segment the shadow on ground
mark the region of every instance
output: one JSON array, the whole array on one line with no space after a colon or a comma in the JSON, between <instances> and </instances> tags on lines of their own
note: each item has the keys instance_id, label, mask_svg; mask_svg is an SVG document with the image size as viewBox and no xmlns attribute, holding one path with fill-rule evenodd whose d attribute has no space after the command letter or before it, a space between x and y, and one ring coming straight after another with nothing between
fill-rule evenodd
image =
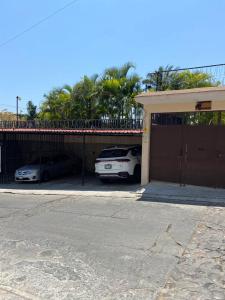
<instances>
[{"instance_id":1,"label":"shadow on ground","mask_svg":"<svg viewBox=\"0 0 225 300\"><path fill-rule=\"evenodd\" d=\"M182 187L178 184L154 181L142 188L139 183L138 185L128 181L115 181L108 183L103 183L94 176L87 175L85 179L85 183L83 186L81 176L70 176L53 180L45 183L17 183L13 182L9 184L0 184L0 192L15 193L28 193L33 192L37 194L59 194L84 195L86 191L86 196L94 196L98 195L105 196L110 196L124 198L122 197L134 198L138 201L167 203L176 204L181 204L201 206L212 206L225 207L225 189L211 188L187 185Z\"/></svg>"},{"instance_id":2,"label":"shadow on ground","mask_svg":"<svg viewBox=\"0 0 225 300\"><path fill-rule=\"evenodd\" d=\"M163 203L183 204L190 205L214 206L225 207L225 189L213 188L194 186L188 185L182 186L178 184L171 183L159 182L156 181L151 183L144 188L143 188L138 201L158 202Z\"/></svg>"},{"instance_id":3,"label":"shadow on ground","mask_svg":"<svg viewBox=\"0 0 225 300\"><path fill-rule=\"evenodd\" d=\"M41 190L39 191L45 190L54 191L52 190L59 191L93 191L97 192L106 191L117 191L136 192L140 188L140 184L135 184L129 181L121 180L117 180L107 183L102 183L99 179L92 175L87 175L85 178L84 185L82 185L82 181L81 176L69 176L52 180L48 182L40 183L25 183L27 182L19 183L13 182L5 184L0 184L0 189L23 190Z\"/></svg>"}]
</instances>

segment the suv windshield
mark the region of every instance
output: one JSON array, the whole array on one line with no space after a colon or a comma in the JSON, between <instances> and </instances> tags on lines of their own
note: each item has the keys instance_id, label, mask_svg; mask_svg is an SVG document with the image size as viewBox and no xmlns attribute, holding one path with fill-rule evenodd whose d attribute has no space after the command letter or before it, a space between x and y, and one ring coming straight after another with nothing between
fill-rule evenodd
<instances>
[{"instance_id":1,"label":"suv windshield","mask_svg":"<svg viewBox=\"0 0 225 300\"><path fill-rule=\"evenodd\" d=\"M99 158L109 158L122 157L127 156L129 150L121 149L111 149L109 150L103 150L99 156Z\"/></svg>"}]
</instances>

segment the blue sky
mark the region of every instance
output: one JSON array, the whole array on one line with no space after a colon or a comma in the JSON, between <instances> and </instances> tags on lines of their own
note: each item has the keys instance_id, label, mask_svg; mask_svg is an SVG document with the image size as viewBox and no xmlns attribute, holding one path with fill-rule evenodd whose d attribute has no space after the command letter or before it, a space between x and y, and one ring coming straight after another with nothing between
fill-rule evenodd
<instances>
[{"instance_id":1,"label":"blue sky","mask_svg":"<svg viewBox=\"0 0 225 300\"><path fill-rule=\"evenodd\" d=\"M135 62L136 70L142 77L159 66L170 64L181 67L198 66L208 64L225 63L225 41L224 37L225 29L224 19L225 5L225 0L161 0L156 1L148 0L78 0L75 4L16 40L0 48L0 110L6 108L10 111L15 111L15 99L18 94L22 99L20 107L24 112L27 100L32 100L38 105L43 99L43 94L48 92L51 88L61 86L66 83L73 84L84 75L100 74L106 68L114 65L119 66L128 61ZM69 2L69 0L41 0L37 1L23 0L0 0L0 44Z\"/></svg>"}]
</instances>

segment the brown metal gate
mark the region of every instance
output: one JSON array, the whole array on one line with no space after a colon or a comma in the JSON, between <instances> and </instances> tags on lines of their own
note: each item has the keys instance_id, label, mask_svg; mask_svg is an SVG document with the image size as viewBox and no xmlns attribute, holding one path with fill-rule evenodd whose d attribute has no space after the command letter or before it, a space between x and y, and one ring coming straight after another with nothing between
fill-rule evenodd
<instances>
[{"instance_id":1,"label":"brown metal gate","mask_svg":"<svg viewBox=\"0 0 225 300\"><path fill-rule=\"evenodd\" d=\"M157 125L152 126L151 137L151 153L150 174L150 178L156 180L172 182L177 182L183 184L189 184L205 186L220 187L225 188L225 126L215 126L199 125L195 126L185 125Z\"/></svg>"}]
</instances>

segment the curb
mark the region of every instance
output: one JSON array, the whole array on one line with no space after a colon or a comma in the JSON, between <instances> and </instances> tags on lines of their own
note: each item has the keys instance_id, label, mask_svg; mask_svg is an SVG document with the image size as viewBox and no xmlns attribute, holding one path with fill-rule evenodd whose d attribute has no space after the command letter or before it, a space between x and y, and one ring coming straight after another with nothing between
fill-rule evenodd
<instances>
[{"instance_id":1,"label":"curb","mask_svg":"<svg viewBox=\"0 0 225 300\"><path fill-rule=\"evenodd\" d=\"M39 190L5 189L0 189L0 194L28 195L41 195L39 196L58 195L71 197L75 196L92 197L101 197L116 198L120 198L135 199L139 201L149 201L157 203L165 203L189 205L215 206L225 207L225 197L218 197L207 199L206 197L192 196L186 196L168 195L166 196L158 194L151 193L144 193L144 189L139 189L135 192L136 191L93 191L79 190L75 191L57 190Z\"/></svg>"},{"instance_id":2,"label":"curb","mask_svg":"<svg viewBox=\"0 0 225 300\"><path fill-rule=\"evenodd\" d=\"M77 191L47 190L26 190L6 189L0 189L0 194L29 195L52 195L73 196L82 196L87 197L91 196L98 197L112 197L119 198L117 197L125 198L129 198L136 199L139 195L135 192L119 191L121 192L115 191L83 191L81 190Z\"/></svg>"},{"instance_id":3,"label":"curb","mask_svg":"<svg viewBox=\"0 0 225 300\"><path fill-rule=\"evenodd\" d=\"M212 206L216 206L225 207L225 199L221 197L221 198L208 199L206 198L191 196L193 197L187 196L178 196L174 195L166 196L162 196L158 194L144 194L140 195L141 199L138 200L141 201L148 201L155 202L160 203L158 202L164 203L168 203L193 205Z\"/></svg>"}]
</instances>

